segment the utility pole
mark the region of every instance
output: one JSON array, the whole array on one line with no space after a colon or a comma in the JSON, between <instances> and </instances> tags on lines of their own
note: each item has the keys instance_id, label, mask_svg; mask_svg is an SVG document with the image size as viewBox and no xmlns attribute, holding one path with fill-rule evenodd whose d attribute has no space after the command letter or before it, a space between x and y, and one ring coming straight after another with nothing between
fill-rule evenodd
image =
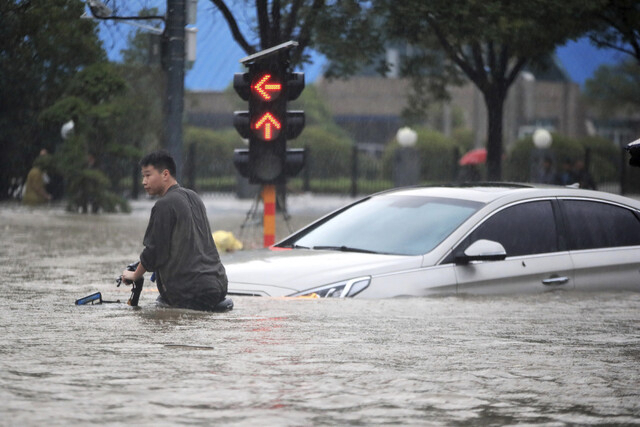
<instances>
[{"instance_id":1,"label":"utility pole","mask_svg":"<svg viewBox=\"0 0 640 427\"><path fill-rule=\"evenodd\" d=\"M166 76L165 84L164 127L163 131L164 139L163 147L174 157L177 168L176 178L180 181L182 176L183 168L182 141L182 119L184 107L185 46L185 27L187 23L186 0L167 0L167 10L165 16L114 16L112 10L99 0L86 0L94 18L104 20L132 21L143 20L161 20L165 22L165 28L162 34L162 66ZM192 0L189 7L195 8L197 3ZM151 27L142 27L151 30L157 30ZM89 17L86 13L81 18Z\"/></svg>"},{"instance_id":2,"label":"utility pole","mask_svg":"<svg viewBox=\"0 0 640 427\"><path fill-rule=\"evenodd\" d=\"M183 169L182 140L183 135L182 126L184 103L185 47L185 37L186 13L185 0L167 0L167 10L165 34L166 49L163 64L166 74L166 92L164 134L164 144L166 149L173 157L177 166L177 179L181 180Z\"/></svg>"}]
</instances>

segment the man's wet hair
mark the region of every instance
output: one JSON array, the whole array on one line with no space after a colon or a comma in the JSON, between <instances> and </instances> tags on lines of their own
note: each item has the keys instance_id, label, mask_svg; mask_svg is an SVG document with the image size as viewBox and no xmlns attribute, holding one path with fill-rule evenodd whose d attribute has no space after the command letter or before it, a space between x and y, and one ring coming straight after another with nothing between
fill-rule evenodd
<instances>
[{"instance_id":1,"label":"man's wet hair","mask_svg":"<svg viewBox=\"0 0 640 427\"><path fill-rule=\"evenodd\" d=\"M168 170L172 177L176 177L176 164L173 158L167 151L163 150L157 150L148 154L141 159L139 163L140 167L152 166L160 172L166 169Z\"/></svg>"}]
</instances>

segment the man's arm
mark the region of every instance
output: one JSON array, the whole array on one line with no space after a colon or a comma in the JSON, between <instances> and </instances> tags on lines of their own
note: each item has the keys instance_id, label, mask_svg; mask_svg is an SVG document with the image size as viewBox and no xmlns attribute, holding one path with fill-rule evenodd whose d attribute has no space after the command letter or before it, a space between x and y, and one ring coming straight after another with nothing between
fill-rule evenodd
<instances>
[{"instance_id":1,"label":"man's arm","mask_svg":"<svg viewBox=\"0 0 640 427\"><path fill-rule=\"evenodd\" d=\"M143 263L138 263L138 265L135 271L124 270L122 276L121 276L124 281L129 282L133 282L137 280L143 276L146 271L146 270L142 264Z\"/></svg>"},{"instance_id":2,"label":"man's arm","mask_svg":"<svg viewBox=\"0 0 640 427\"><path fill-rule=\"evenodd\" d=\"M175 216L172 209L163 198L154 205L143 241L144 248L140 255L140 262L150 271L155 271L167 262L170 256L171 244L171 237L175 222L174 220Z\"/></svg>"}]
</instances>

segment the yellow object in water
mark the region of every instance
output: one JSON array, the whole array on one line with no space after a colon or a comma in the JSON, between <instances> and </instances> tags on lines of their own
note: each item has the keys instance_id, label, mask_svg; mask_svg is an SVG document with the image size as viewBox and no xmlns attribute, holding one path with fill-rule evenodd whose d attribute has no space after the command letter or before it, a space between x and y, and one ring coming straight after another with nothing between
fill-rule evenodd
<instances>
[{"instance_id":1,"label":"yellow object in water","mask_svg":"<svg viewBox=\"0 0 640 427\"><path fill-rule=\"evenodd\" d=\"M213 238L216 246L219 252L231 252L243 249L243 243L236 239L233 233L227 231L221 230L217 230L212 233Z\"/></svg>"}]
</instances>

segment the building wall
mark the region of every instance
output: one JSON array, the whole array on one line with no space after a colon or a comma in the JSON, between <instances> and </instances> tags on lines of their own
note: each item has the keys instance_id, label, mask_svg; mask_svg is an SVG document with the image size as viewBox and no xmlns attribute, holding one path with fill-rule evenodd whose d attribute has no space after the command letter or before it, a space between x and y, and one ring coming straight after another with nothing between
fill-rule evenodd
<instances>
[{"instance_id":1,"label":"building wall","mask_svg":"<svg viewBox=\"0 0 640 427\"><path fill-rule=\"evenodd\" d=\"M406 98L409 85L406 79L388 79L380 77L354 77L348 80L332 80L320 79L315 83L319 90L319 94L326 103L334 115L339 116L355 115L360 116L400 116L406 104Z\"/></svg>"},{"instance_id":2,"label":"building wall","mask_svg":"<svg viewBox=\"0 0 640 427\"><path fill-rule=\"evenodd\" d=\"M564 82L529 81L527 77L521 77L511 87L504 106L503 141L505 148L536 128L541 126L574 138L586 135L585 116L584 109L581 104L579 87L576 83ZM452 89L452 106L461 110L465 119L466 126L474 132L476 146L483 146L486 140L487 130L487 112L481 92L471 84Z\"/></svg>"},{"instance_id":3,"label":"building wall","mask_svg":"<svg viewBox=\"0 0 640 427\"><path fill-rule=\"evenodd\" d=\"M190 92L185 92L185 104L184 109L186 121L190 125L212 129L219 129L233 126L233 111L238 109L228 94L223 92L201 91Z\"/></svg>"}]
</instances>

